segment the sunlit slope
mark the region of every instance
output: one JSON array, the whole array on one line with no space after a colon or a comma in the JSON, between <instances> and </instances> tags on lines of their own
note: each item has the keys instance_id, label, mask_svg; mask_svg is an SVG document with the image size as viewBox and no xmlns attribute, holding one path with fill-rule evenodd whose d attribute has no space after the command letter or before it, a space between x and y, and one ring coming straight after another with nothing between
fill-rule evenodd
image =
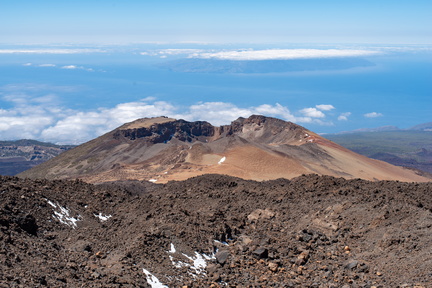
<instances>
[{"instance_id":1,"label":"sunlit slope","mask_svg":"<svg viewBox=\"0 0 432 288\"><path fill-rule=\"evenodd\" d=\"M413 171L362 156L340 146L296 124L273 118L254 115L246 119L240 118L225 126L215 127L205 121L190 122L162 117L140 119L122 126L102 136L66 152L55 158L21 174L21 177L59 179L68 179L79 178L91 183L133 179L162 183L172 180L182 180L199 175L211 173L232 175L246 179L263 180L282 178L292 178L300 175L313 173L348 178L358 178L373 180L426 181L430 180L418 175Z\"/></svg>"}]
</instances>

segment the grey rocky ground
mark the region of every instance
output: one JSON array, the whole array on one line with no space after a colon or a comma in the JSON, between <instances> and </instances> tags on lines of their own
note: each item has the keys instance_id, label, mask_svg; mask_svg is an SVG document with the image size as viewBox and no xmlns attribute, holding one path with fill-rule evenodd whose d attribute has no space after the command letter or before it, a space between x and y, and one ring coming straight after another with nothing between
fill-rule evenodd
<instances>
[{"instance_id":1,"label":"grey rocky ground","mask_svg":"<svg viewBox=\"0 0 432 288\"><path fill-rule=\"evenodd\" d=\"M77 181L28 180L11 177L0 177L0 287L153 287L159 282L171 287L432 287L432 183L406 183L390 181L374 182L310 175L288 180L282 179L263 182L248 181L222 175L206 175L179 182L170 182L165 185L134 181L97 185L92 185Z\"/></svg>"}]
</instances>

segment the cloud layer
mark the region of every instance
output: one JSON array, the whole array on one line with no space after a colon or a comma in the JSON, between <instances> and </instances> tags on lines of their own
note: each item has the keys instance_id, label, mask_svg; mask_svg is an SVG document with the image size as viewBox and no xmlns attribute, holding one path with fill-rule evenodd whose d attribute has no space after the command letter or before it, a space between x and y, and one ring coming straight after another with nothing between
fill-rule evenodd
<instances>
[{"instance_id":1,"label":"cloud layer","mask_svg":"<svg viewBox=\"0 0 432 288\"><path fill-rule=\"evenodd\" d=\"M372 112L364 114L364 117L369 118L373 118L382 117L383 115L382 113Z\"/></svg>"},{"instance_id":2,"label":"cloud layer","mask_svg":"<svg viewBox=\"0 0 432 288\"><path fill-rule=\"evenodd\" d=\"M369 56L379 54L379 52L370 50L333 49L322 50L320 49L269 49L265 50L242 50L226 51L211 53L194 53L189 56L191 58L217 59L224 60L277 60L298 59L321 58L351 57Z\"/></svg>"},{"instance_id":3,"label":"cloud layer","mask_svg":"<svg viewBox=\"0 0 432 288\"><path fill-rule=\"evenodd\" d=\"M48 64L50 63L44 64L40 64L26 63L22 65L27 67L31 66L36 67L42 67L57 68L69 70L84 70L90 72L94 72L96 71L92 68L88 68L83 66L75 65L64 65L58 66L55 64ZM103 70L99 70L99 72L104 72Z\"/></svg>"},{"instance_id":4,"label":"cloud layer","mask_svg":"<svg viewBox=\"0 0 432 288\"><path fill-rule=\"evenodd\" d=\"M348 121L348 118L351 114L351 112L344 112L346 113L341 113L338 117L337 119L340 121Z\"/></svg>"},{"instance_id":5,"label":"cloud layer","mask_svg":"<svg viewBox=\"0 0 432 288\"><path fill-rule=\"evenodd\" d=\"M100 53L105 52L105 50L99 49L86 49L79 48L75 49L0 49L0 54L74 54L93 53Z\"/></svg>"},{"instance_id":6,"label":"cloud layer","mask_svg":"<svg viewBox=\"0 0 432 288\"><path fill-rule=\"evenodd\" d=\"M166 116L191 121L201 120L210 122L214 125L228 124L239 117L248 117L253 114L259 114L278 118L298 123L312 123L320 125L332 125L332 121L327 119L324 112L335 108L331 105L324 104L302 109L292 113L289 108L278 103L246 107L242 107L226 102L199 102L189 106L178 107L167 101L160 101L151 97L132 102L122 103L112 107L103 107L89 111L79 111L63 107L56 93L69 93L74 91L74 87L34 85L26 85L11 85L0 87L0 93L2 100L9 103L12 108L6 109L0 109L0 139L5 140L28 138L57 143L72 144L78 144L95 138L127 122L146 117ZM315 107L320 107L322 111Z\"/></svg>"}]
</instances>

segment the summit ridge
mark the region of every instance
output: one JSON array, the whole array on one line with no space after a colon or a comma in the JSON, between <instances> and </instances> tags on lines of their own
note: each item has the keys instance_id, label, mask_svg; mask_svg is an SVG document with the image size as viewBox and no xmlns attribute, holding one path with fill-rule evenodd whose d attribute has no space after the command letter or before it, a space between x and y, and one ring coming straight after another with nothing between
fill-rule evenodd
<instances>
[{"instance_id":1,"label":"summit ridge","mask_svg":"<svg viewBox=\"0 0 432 288\"><path fill-rule=\"evenodd\" d=\"M203 174L222 174L259 181L281 178L291 178L306 174L315 174L342 177L349 179L358 178L369 180L393 180L422 182L429 180L411 171L362 156L340 146L297 124L270 117L259 115L253 115L247 118L239 118L228 125L214 126L204 121L196 121L192 122L165 117L143 118L123 125L93 140L83 144L39 166L24 172L20 176L32 178L65 179L78 178L90 183L97 183L121 180L145 180L153 182L162 183L172 180L183 180Z\"/></svg>"}]
</instances>

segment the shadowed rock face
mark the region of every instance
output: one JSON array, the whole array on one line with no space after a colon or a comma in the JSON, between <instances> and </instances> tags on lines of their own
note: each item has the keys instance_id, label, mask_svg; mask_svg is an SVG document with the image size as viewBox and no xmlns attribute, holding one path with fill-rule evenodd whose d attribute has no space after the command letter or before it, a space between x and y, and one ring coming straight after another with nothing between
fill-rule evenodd
<instances>
[{"instance_id":1,"label":"shadowed rock face","mask_svg":"<svg viewBox=\"0 0 432 288\"><path fill-rule=\"evenodd\" d=\"M281 178L290 178L309 173L375 180L427 181L429 180L410 171L358 155L296 124L278 119L259 115L253 115L248 118L239 118L230 124L217 127L202 121L191 122L163 117L140 119L122 126L100 137L79 146L33 169L23 172L20 176L34 178L62 179L79 178L91 183L133 179L162 183L172 180L182 180L202 174L224 174L254 180L267 180Z\"/></svg>"},{"instance_id":2,"label":"shadowed rock face","mask_svg":"<svg viewBox=\"0 0 432 288\"><path fill-rule=\"evenodd\" d=\"M176 139L183 142L195 142L193 141L207 142L213 138L215 140L224 137L236 135L254 137L258 135L257 131L264 130L260 134L260 138L265 141L270 137L281 133L290 134L291 138L307 130L302 127L293 123L273 118L257 115L253 115L248 118L239 118L228 125L216 127L205 121L200 121L190 122L183 120L175 120L168 122L159 122L155 121L153 124L142 127L137 127L138 125L128 125L124 128L121 127L114 132L113 137L115 139L126 138L130 140L135 140L140 139L141 141L153 144L162 143L166 143L172 139ZM286 137L288 135L278 135ZM130 129L129 126L135 127Z\"/></svg>"},{"instance_id":3,"label":"shadowed rock face","mask_svg":"<svg viewBox=\"0 0 432 288\"><path fill-rule=\"evenodd\" d=\"M184 120L161 123L155 123L147 127L128 129L118 129L113 135L113 139L119 139L122 137L126 138L130 140L135 140L139 139L145 142L153 144L162 143L166 143L174 138L184 142L190 142L198 140L199 141L204 138L213 136L215 132L215 128L210 123L201 121L193 122L188 122Z\"/></svg>"}]
</instances>

